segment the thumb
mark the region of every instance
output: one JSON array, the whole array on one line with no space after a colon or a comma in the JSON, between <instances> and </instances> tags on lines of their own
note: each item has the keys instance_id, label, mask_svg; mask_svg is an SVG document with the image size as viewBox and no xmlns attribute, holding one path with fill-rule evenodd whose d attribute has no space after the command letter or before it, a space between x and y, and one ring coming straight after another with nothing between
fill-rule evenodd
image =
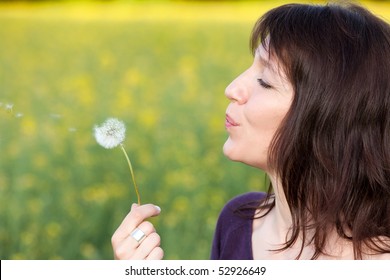
<instances>
[{"instance_id":1,"label":"thumb","mask_svg":"<svg viewBox=\"0 0 390 280\"><path fill-rule=\"evenodd\" d=\"M137 208L141 206L136 203L133 203L131 207L131 211L132 211Z\"/></svg>"}]
</instances>

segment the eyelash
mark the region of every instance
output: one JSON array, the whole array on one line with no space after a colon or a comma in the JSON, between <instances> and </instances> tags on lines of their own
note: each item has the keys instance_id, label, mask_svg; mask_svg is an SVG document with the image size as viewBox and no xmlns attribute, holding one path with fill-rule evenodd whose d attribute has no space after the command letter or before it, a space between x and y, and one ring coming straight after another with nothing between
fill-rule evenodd
<instances>
[{"instance_id":1,"label":"eyelash","mask_svg":"<svg viewBox=\"0 0 390 280\"><path fill-rule=\"evenodd\" d=\"M257 79L257 80L260 85L261 86L265 88L265 89L269 89L273 87L265 82L264 81L263 79Z\"/></svg>"}]
</instances>

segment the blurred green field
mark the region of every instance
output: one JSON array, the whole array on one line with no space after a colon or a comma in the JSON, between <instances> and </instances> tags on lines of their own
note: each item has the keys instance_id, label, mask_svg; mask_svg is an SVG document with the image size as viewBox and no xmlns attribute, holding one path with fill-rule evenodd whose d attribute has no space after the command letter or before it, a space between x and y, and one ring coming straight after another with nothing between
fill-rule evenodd
<instances>
[{"instance_id":1,"label":"blurred green field","mask_svg":"<svg viewBox=\"0 0 390 280\"><path fill-rule=\"evenodd\" d=\"M122 119L127 125L126 149L133 163L143 203L155 203L162 208L161 216L152 220L161 236L166 259L208 259L215 223L219 212L228 199L242 192L264 190L264 174L258 170L226 160L220 150L227 136L224 127L224 113L228 102L223 95L226 85L250 64L252 59L248 45L250 31L255 20L266 10L283 2L269 2L227 3L173 3L49 4L0 4L0 259L112 259L111 236L136 199L125 159L119 149L105 150L96 143L92 134L93 126L112 116ZM387 18L388 4L367 3L373 10Z\"/></svg>"}]
</instances>

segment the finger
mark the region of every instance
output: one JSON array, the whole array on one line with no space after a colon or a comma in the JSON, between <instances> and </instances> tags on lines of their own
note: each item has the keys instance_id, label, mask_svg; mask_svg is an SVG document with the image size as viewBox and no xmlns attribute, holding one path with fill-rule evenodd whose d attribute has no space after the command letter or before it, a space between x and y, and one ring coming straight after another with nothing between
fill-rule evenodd
<instances>
[{"instance_id":1,"label":"finger","mask_svg":"<svg viewBox=\"0 0 390 280\"><path fill-rule=\"evenodd\" d=\"M136 242L132 242L136 245L133 247L137 247L142 243L143 239L150 235L151 233L155 232L155 228L154 228L153 224L148 221L144 221L133 231L129 234L129 238ZM143 233L144 237L139 241L136 240L134 236L133 238L133 232L137 230L137 229Z\"/></svg>"},{"instance_id":2,"label":"finger","mask_svg":"<svg viewBox=\"0 0 390 280\"><path fill-rule=\"evenodd\" d=\"M132 257L135 259L146 259L146 258L154 249L155 248L160 246L160 242L161 240L159 235L155 232L153 232L144 239L144 240L139 246Z\"/></svg>"},{"instance_id":3,"label":"finger","mask_svg":"<svg viewBox=\"0 0 390 280\"><path fill-rule=\"evenodd\" d=\"M133 204L132 209L124 219L114 234L112 240L114 242L122 240L128 236L134 229L146 219L155 216L159 215L161 209L157 206L151 204L141 205L141 206Z\"/></svg>"},{"instance_id":4,"label":"finger","mask_svg":"<svg viewBox=\"0 0 390 280\"><path fill-rule=\"evenodd\" d=\"M164 252L162 248L160 247L155 247L146 258L146 260L159 260L163 259L164 255Z\"/></svg>"},{"instance_id":5,"label":"finger","mask_svg":"<svg viewBox=\"0 0 390 280\"><path fill-rule=\"evenodd\" d=\"M123 222L126 223L134 228L144 220L151 217L159 215L161 211L160 207L156 206L157 205L149 204L141 205L133 204L131 208L131 210L125 218Z\"/></svg>"},{"instance_id":6,"label":"finger","mask_svg":"<svg viewBox=\"0 0 390 280\"><path fill-rule=\"evenodd\" d=\"M131 211L136 208L141 206L135 203L133 203L131 207Z\"/></svg>"},{"instance_id":7,"label":"finger","mask_svg":"<svg viewBox=\"0 0 390 280\"><path fill-rule=\"evenodd\" d=\"M124 239L117 242L118 243L113 242L114 257L117 259L130 259L142 242L144 242L147 236L156 231L155 230L153 224L147 221L143 221L137 228L142 231L145 235L145 238L139 242L131 235L131 233Z\"/></svg>"}]
</instances>

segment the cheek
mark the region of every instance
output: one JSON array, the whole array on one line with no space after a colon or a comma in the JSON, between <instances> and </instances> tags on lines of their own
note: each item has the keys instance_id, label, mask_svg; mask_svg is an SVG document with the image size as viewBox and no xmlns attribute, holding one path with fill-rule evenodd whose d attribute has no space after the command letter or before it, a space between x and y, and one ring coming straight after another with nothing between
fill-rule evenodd
<instances>
[{"instance_id":1,"label":"cheek","mask_svg":"<svg viewBox=\"0 0 390 280\"><path fill-rule=\"evenodd\" d=\"M257 99L253 98L242 107L242 114L240 118L241 126L229 132L229 136L224 145L223 150L226 157L234 161L239 161L244 163L267 171L268 153L269 146L280 124L288 110L288 106L281 106L284 104L275 98L270 100L269 96L259 96Z\"/></svg>"},{"instance_id":2,"label":"cheek","mask_svg":"<svg viewBox=\"0 0 390 280\"><path fill-rule=\"evenodd\" d=\"M262 139L262 143L264 141L268 142L272 139L282 120L285 115L286 111L276 106L271 106L274 104L269 104L263 103L262 107L258 106L248 107L245 113L248 126L248 135L253 135L255 139Z\"/></svg>"},{"instance_id":3,"label":"cheek","mask_svg":"<svg viewBox=\"0 0 390 280\"><path fill-rule=\"evenodd\" d=\"M262 169L266 169L267 155L269 142L272 137L272 133L266 132L264 130L264 125L257 123L257 126L253 126L246 121L237 131L231 132L223 147L223 152L225 156L231 160L241 162L251 166L256 167Z\"/></svg>"},{"instance_id":4,"label":"cheek","mask_svg":"<svg viewBox=\"0 0 390 280\"><path fill-rule=\"evenodd\" d=\"M288 106L283 107L272 104L268 104L264 102L263 106L253 107L254 108L248 107L248 110L245 112L247 121L247 125L245 133L247 137L246 147L248 150L248 157L247 162L266 171L267 168L268 154L268 150L276 132L280 125L288 110Z\"/></svg>"}]
</instances>

